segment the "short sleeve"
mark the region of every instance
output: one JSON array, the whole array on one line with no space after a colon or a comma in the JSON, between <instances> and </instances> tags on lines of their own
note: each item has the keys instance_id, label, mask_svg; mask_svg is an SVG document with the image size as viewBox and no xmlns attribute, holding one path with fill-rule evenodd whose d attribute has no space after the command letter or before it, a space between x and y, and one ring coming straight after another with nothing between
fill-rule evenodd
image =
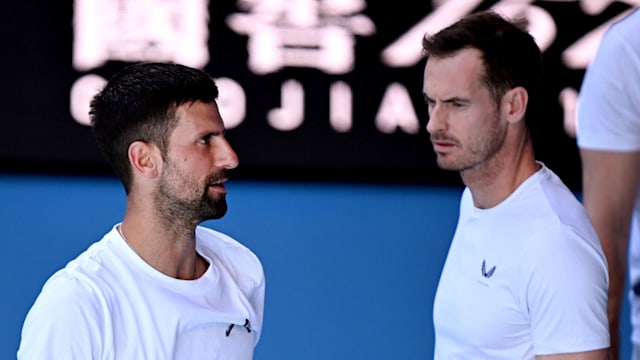
<instances>
[{"instance_id":1,"label":"short sleeve","mask_svg":"<svg viewBox=\"0 0 640 360\"><path fill-rule=\"evenodd\" d=\"M632 24L614 24L603 38L594 61L587 70L580 91L577 118L577 138L578 146L584 149L618 151L635 151L640 150L640 38L631 30L621 26L632 26ZM640 20L640 11L631 15ZM624 36L624 30L630 34Z\"/></svg>"},{"instance_id":2,"label":"short sleeve","mask_svg":"<svg viewBox=\"0 0 640 360\"><path fill-rule=\"evenodd\" d=\"M534 351L538 355L577 352L607 348L609 344L609 334L606 313L608 278L606 264L598 242L584 237L575 229L562 225L555 225L536 233L529 243L526 255L524 271L525 295L530 320Z\"/></svg>"},{"instance_id":3,"label":"short sleeve","mask_svg":"<svg viewBox=\"0 0 640 360\"><path fill-rule=\"evenodd\" d=\"M66 360L81 359L100 359L103 347L104 315L98 300L90 286L78 278L68 276L64 272L59 272L48 281L27 315L23 326L20 345L17 356L19 360L42 359L62 359Z\"/></svg>"}]
</instances>

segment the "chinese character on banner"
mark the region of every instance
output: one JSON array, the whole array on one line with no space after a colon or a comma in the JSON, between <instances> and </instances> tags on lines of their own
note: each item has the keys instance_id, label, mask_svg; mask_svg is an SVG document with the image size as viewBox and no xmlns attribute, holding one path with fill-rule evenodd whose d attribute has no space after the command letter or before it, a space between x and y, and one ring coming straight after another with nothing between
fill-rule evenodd
<instances>
[{"instance_id":1,"label":"chinese character on banner","mask_svg":"<svg viewBox=\"0 0 640 360\"><path fill-rule=\"evenodd\" d=\"M194 67L202 68L209 62L208 42L208 0L76 0L74 8L74 27L73 64L75 69L85 71L102 65L109 60L116 60L128 62L149 61L171 61Z\"/></svg>"},{"instance_id":2,"label":"chinese character on banner","mask_svg":"<svg viewBox=\"0 0 640 360\"><path fill-rule=\"evenodd\" d=\"M366 36L375 33L375 25L369 18L359 13L367 6L365 0L240 0L237 5L246 12L232 14L227 19L228 26L237 33L248 35L249 69L257 74L272 73L284 67L302 67L319 69L329 74L343 74L352 70L354 63L355 35Z\"/></svg>"},{"instance_id":3,"label":"chinese character on banner","mask_svg":"<svg viewBox=\"0 0 640 360\"><path fill-rule=\"evenodd\" d=\"M202 69L209 61L208 39L209 35L208 20L208 0L74 0L73 43L73 67L79 71L87 71L101 66L110 60L128 62L153 61L168 61ZM89 100L106 81L97 75L89 74L77 80L71 90L70 113L77 122L85 125L89 124L88 110Z\"/></svg>"}]
</instances>

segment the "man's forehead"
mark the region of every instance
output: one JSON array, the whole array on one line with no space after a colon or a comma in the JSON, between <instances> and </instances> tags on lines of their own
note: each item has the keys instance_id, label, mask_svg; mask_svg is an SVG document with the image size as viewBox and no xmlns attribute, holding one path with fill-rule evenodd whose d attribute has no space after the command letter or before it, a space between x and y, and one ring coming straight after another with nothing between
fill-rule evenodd
<instances>
[{"instance_id":1,"label":"man's forehead","mask_svg":"<svg viewBox=\"0 0 640 360\"><path fill-rule=\"evenodd\" d=\"M447 93L452 92L457 93L474 90L484 86L483 77L484 69L482 61L478 54L471 51L460 52L452 56L444 57L435 57L428 60L425 67L424 80L424 93L429 97L441 92Z\"/></svg>"},{"instance_id":2,"label":"man's forehead","mask_svg":"<svg viewBox=\"0 0 640 360\"><path fill-rule=\"evenodd\" d=\"M223 125L216 103L214 102L207 103L196 101L197 102L186 103L177 107L175 115L177 120L177 124L176 128L182 128L198 130L199 129L208 129L211 131L222 131Z\"/></svg>"}]
</instances>

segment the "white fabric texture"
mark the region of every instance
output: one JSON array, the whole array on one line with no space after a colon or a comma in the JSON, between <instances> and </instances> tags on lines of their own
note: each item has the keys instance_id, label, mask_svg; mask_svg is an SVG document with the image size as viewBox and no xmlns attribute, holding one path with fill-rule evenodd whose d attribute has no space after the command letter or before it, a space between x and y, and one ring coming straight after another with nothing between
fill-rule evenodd
<instances>
[{"instance_id":1,"label":"white fabric texture","mask_svg":"<svg viewBox=\"0 0 640 360\"><path fill-rule=\"evenodd\" d=\"M25 320L18 359L187 359L252 359L254 348L259 338L262 325L265 287L263 271L260 261L251 251L225 234L199 226L196 231L198 253L210 263L203 277L193 280L180 280L164 275L150 266L132 250L114 227L110 232L47 281ZM227 334L231 324L235 324Z\"/></svg>"},{"instance_id":2,"label":"white fabric texture","mask_svg":"<svg viewBox=\"0 0 640 360\"><path fill-rule=\"evenodd\" d=\"M586 72L580 94L578 110L577 139L579 147L586 149L623 152L640 151L640 9L637 9L620 21L612 25L603 38L595 59ZM640 198L640 189L638 189L632 221L629 250L629 276L631 285L640 282ZM632 340L636 346L640 346L640 299L630 291L629 297L631 305Z\"/></svg>"},{"instance_id":3,"label":"white fabric texture","mask_svg":"<svg viewBox=\"0 0 640 360\"><path fill-rule=\"evenodd\" d=\"M577 352L606 348L610 345L606 309L608 280L605 258L594 230L582 205L554 173L543 166L504 201L490 209L475 209L469 188L463 192L458 223L442 272L434 301L435 359L445 360L466 359L533 359L537 355Z\"/></svg>"}]
</instances>

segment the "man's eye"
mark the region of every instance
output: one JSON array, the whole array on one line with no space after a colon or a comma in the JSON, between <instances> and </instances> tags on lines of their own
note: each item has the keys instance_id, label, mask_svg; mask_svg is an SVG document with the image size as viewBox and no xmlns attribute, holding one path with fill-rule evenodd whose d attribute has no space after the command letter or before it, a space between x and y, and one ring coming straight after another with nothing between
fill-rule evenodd
<instances>
[{"instance_id":1,"label":"man's eye","mask_svg":"<svg viewBox=\"0 0 640 360\"><path fill-rule=\"evenodd\" d=\"M207 144L209 143L212 136L213 135L209 134L207 135L202 137L197 141L202 144Z\"/></svg>"},{"instance_id":2,"label":"man's eye","mask_svg":"<svg viewBox=\"0 0 640 360\"><path fill-rule=\"evenodd\" d=\"M212 132L205 135L201 137L198 141L199 143L204 144L209 144L213 142L214 142L216 137L223 137L225 133L225 131L221 131L223 132Z\"/></svg>"},{"instance_id":3,"label":"man's eye","mask_svg":"<svg viewBox=\"0 0 640 360\"><path fill-rule=\"evenodd\" d=\"M435 101L431 100L426 100L425 102L427 106L428 111L431 111L435 106Z\"/></svg>"}]
</instances>

